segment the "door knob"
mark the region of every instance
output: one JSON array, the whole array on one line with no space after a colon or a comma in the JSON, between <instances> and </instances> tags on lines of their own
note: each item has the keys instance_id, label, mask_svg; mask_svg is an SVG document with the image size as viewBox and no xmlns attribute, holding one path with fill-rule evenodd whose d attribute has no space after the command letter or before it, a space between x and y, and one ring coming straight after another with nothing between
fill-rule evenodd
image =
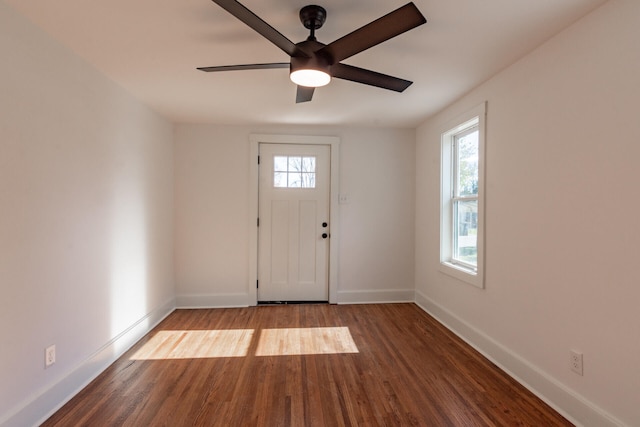
<instances>
[{"instance_id":1,"label":"door knob","mask_svg":"<svg viewBox=\"0 0 640 427\"><path fill-rule=\"evenodd\" d=\"M322 236L323 239L325 239L329 236L328 235L327 233L323 233Z\"/></svg>"},{"instance_id":2,"label":"door knob","mask_svg":"<svg viewBox=\"0 0 640 427\"><path fill-rule=\"evenodd\" d=\"M327 222L323 222L322 225L322 227L326 228L328 225L328 223Z\"/></svg>"}]
</instances>

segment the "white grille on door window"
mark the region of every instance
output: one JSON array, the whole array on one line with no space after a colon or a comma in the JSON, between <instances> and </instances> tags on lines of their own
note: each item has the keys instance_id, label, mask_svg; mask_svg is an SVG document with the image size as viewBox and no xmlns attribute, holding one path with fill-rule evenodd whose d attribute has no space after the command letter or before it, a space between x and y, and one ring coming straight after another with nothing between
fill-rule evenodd
<instances>
[{"instance_id":1,"label":"white grille on door window","mask_svg":"<svg viewBox=\"0 0 640 427\"><path fill-rule=\"evenodd\" d=\"M316 156L274 156L274 169L273 177L274 187L279 188L315 188L316 168Z\"/></svg>"}]
</instances>

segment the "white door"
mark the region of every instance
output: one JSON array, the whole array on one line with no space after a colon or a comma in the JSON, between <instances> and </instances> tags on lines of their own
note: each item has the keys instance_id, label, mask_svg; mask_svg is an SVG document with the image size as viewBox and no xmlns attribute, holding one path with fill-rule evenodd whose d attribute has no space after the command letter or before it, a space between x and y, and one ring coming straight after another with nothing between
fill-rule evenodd
<instances>
[{"instance_id":1,"label":"white door","mask_svg":"<svg viewBox=\"0 0 640 427\"><path fill-rule=\"evenodd\" d=\"M329 224L330 202L330 145L316 145L271 144L260 143L259 148L260 155L259 176L259 223L258 246L258 301L328 301Z\"/></svg>"}]
</instances>

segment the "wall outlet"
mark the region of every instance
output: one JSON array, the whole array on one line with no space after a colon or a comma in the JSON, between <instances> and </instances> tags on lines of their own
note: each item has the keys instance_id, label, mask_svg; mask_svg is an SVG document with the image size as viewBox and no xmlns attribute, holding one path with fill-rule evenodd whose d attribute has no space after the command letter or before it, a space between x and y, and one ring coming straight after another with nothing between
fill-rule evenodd
<instances>
[{"instance_id":1,"label":"wall outlet","mask_svg":"<svg viewBox=\"0 0 640 427\"><path fill-rule=\"evenodd\" d=\"M570 369L579 375L583 376L583 354L577 351L571 349L570 354Z\"/></svg>"},{"instance_id":2,"label":"wall outlet","mask_svg":"<svg viewBox=\"0 0 640 427\"><path fill-rule=\"evenodd\" d=\"M56 349L55 345L51 345L45 349L45 368L50 366L54 364L56 361Z\"/></svg>"}]
</instances>

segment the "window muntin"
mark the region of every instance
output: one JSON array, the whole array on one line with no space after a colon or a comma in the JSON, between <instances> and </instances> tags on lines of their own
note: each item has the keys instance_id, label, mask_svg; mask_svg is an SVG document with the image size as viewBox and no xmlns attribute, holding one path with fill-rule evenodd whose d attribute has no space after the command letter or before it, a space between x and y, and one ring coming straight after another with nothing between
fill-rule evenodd
<instances>
[{"instance_id":1,"label":"window muntin","mask_svg":"<svg viewBox=\"0 0 640 427\"><path fill-rule=\"evenodd\" d=\"M273 185L277 188L315 188L316 184L316 156L274 156L273 161Z\"/></svg>"}]
</instances>

